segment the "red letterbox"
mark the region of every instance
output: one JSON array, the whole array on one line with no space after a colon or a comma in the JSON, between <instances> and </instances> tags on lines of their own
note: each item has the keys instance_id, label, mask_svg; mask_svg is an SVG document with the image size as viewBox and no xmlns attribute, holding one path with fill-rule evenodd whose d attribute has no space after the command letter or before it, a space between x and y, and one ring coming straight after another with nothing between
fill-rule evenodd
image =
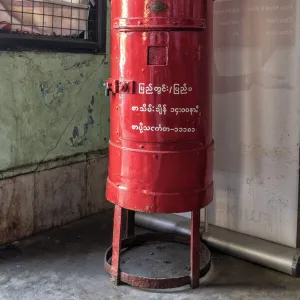
<instances>
[{"instance_id":1,"label":"red letterbox","mask_svg":"<svg viewBox=\"0 0 300 300\"><path fill-rule=\"evenodd\" d=\"M111 77L106 83L106 92L111 95L111 120L109 152L109 174L107 182L107 199L116 205L116 209L123 208L129 210L151 213L173 213L193 211L194 223L198 224L199 210L209 204L213 197L212 165L213 151L211 115L212 69L212 0L111 0Z\"/></svg>"}]
</instances>

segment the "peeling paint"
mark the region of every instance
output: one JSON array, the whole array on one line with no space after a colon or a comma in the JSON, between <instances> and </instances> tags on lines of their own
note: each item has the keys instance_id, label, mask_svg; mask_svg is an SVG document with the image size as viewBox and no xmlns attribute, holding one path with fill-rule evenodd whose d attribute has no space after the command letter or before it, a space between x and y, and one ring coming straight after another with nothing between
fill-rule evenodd
<instances>
[{"instance_id":1,"label":"peeling paint","mask_svg":"<svg viewBox=\"0 0 300 300\"><path fill-rule=\"evenodd\" d=\"M81 83L81 81L79 80L77 80L72 83L75 85L80 85Z\"/></svg>"},{"instance_id":2,"label":"peeling paint","mask_svg":"<svg viewBox=\"0 0 300 300\"><path fill-rule=\"evenodd\" d=\"M73 137L74 139L79 136L79 131L78 127L75 126L73 130Z\"/></svg>"},{"instance_id":3,"label":"peeling paint","mask_svg":"<svg viewBox=\"0 0 300 300\"><path fill-rule=\"evenodd\" d=\"M45 101L46 96L48 92L48 86L47 82L41 82L40 84L40 88L42 95L42 96Z\"/></svg>"},{"instance_id":4,"label":"peeling paint","mask_svg":"<svg viewBox=\"0 0 300 300\"><path fill-rule=\"evenodd\" d=\"M78 126L74 126L73 131L72 138L71 136L70 141L73 147L76 147L84 145L87 139L87 135L90 127L95 123L93 116L92 116L94 104L95 104L95 98L93 94L92 97L90 104L88 105L87 112L88 113L87 120L84 124L83 127L83 134L81 137L80 132Z\"/></svg>"},{"instance_id":5,"label":"peeling paint","mask_svg":"<svg viewBox=\"0 0 300 300\"><path fill-rule=\"evenodd\" d=\"M66 89L66 87L61 83L59 83L56 87L55 92L56 96L60 96L63 95L63 94Z\"/></svg>"},{"instance_id":6,"label":"peeling paint","mask_svg":"<svg viewBox=\"0 0 300 300\"><path fill-rule=\"evenodd\" d=\"M70 85L74 85L79 86L82 84L82 80L77 79L73 81L68 80L67 79L65 83L60 82L56 84L49 85L48 82L41 82L40 84L40 88L42 95L42 97L45 102L46 106L50 107L50 105L56 98L63 97L66 91L68 91L68 86ZM52 90L51 87L56 87ZM50 96L51 94L51 97L47 97Z\"/></svg>"}]
</instances>

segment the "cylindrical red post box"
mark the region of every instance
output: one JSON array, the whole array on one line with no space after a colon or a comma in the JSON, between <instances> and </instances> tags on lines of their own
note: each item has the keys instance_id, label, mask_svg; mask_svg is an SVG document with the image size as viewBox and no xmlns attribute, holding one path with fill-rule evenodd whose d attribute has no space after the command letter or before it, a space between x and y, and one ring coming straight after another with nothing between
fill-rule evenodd
<instances>
[{"instance_id":1,"label":"cylindrical red post box","mask_svg":"<svg viewBox=\"0 0 300 300\"><path fill-rule=\"evenodd\" d=\"M212 166L213 149L211 117L212 67L212 0L129 0L111 0L111 78L108 82L111 93L111 133L109 159L109 175L107 185L107 196L108 200L127 209L152 213L171 213L198 210L209 204L213 197Z\"/></svg>"},{"instance_id":2,"label":"cylindrical red post box","mask_svg":"<svg viewBox=\"0 0 300 300\"><path fill-rule=\"evenodd\" d=\"M107 199L119 207L130 210L151 213L174 213L192 211L198 212L213 200L212 162L213 156L212 125L212 42L212 12L213 0L111 0L111 77L106 83L107 94L111 94L111 135L109 147L109 174L107 182Z\"/></svg>"}]
</instances>

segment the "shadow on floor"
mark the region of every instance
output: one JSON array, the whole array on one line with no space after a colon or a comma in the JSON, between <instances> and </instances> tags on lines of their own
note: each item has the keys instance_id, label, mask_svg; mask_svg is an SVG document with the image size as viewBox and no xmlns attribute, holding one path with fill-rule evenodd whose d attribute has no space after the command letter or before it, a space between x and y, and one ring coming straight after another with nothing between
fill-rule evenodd
<instances>
[{"instance_id":1,"label":"shadow on floor","mask_svg":"<svg viewBox=\"0 0 300 300\"><path fill-rule=\"evenodd\" d=\"M114 287L103 269L104 253L111 243L112 221L112 211L108 212L79 221L66 226L45 232L6 247L0 247L0 300L67 300L148 299L167 300L171 299L186 300L200 297L204 300L246 299L300 299L300 280L278 273L220 253L213 252L213 266L209 273L202 281L201 288L193 291L186 287L170 291L147 291L139 290L126 286ZM139 233L144 231L138 228Z\"/></svg>"}]
</instances>

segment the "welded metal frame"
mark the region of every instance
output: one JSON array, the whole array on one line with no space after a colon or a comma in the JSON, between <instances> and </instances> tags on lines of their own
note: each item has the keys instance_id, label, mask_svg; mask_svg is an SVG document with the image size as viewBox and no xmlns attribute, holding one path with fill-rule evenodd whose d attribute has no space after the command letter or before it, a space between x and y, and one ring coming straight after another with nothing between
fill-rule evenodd
<instances>
[{"instance_id":1,"label":"welded metal frame","mask_svg":"<svg viewBox=\"0 0 300 300\"><path fill-rule=\"evenodd\" d=\"M113 238L112 245L107 251L105 255L105 271L111 275L111 281L116 285L123 283L139 288L158 289L169 289L184 286L189 284L194 289L199 287L200 276L204 276L208 271L210 267L210 263L200 271L200 211L196 211L192 212L191 237L177 236L173 234L155 233L150 233L134 236L134 220L135 212L127 210L119 206L115 205L114 214ZM120 254L123 249L128 249L150 242L154 242L155 241L180 243L183 244L190 245L190 275L188 276L165 278L150 278L137 276L123 272L120 268ZM126 238L122 240L122 235L125 234ZM124 227L125 229L125 233L122 234Z\"/></svg>"}]
</instances>

